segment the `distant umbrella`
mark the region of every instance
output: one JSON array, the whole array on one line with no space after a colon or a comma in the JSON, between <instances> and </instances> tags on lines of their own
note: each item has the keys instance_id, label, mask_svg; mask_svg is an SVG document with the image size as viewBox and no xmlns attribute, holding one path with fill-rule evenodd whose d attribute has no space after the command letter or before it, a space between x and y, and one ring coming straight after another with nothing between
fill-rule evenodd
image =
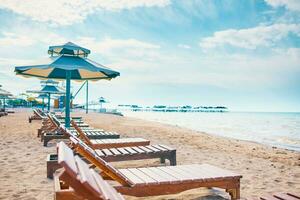
<instances>
[{"instance_id":1,"label":"distant umbrella","mask_svg":"<svg viewBox=\"0 0 300 200\"><path fill-rule=\"evenodd\" d=\"M44 96L41 97L44 97L44 98L42 98L44 104L44 100L45 96L45 94L48 99L48 112L50 112L50 104L51 94L65 94L65 92L58 89L58 87L53 85L46 85L40 90L28 90L25 92L30 93L44 94ZM44 107L43 108L44 110Z\"/></svg>"},{"instance_id":2,"label":"distant umbrella","mask_svg":"<svg viewBox=\"0 0 300 200\"><path fill-rule=\"evenodd\" d=\"M66 123L66 127L70 127L70 93L71 79L76 80L92 80L107 79L109 80L116 77L120 75L120 73L116 71L110 69L87 58L87 57L90 52L90 50L79 46L69 42L64 45L58 46L50 46L48 52L51 56L45 61L37 65L32 65L15 67L15 71L17 75L22 75L28 77L32 76L37 77L51 79L66 80L66 107L65 111Z\"/></svg>"},{"instance_id":3,"label":"distant umbrella","mask_svg":"<svg viewBox=\"0 0 300 200\"><path fill-rule=\"evenodd\" d=\"M5 104L6 104L5 100L14 96L9 92L5 90L0 88L0 99L3 99L3 108L5 112Z\"/></svg>"}]
</instances>

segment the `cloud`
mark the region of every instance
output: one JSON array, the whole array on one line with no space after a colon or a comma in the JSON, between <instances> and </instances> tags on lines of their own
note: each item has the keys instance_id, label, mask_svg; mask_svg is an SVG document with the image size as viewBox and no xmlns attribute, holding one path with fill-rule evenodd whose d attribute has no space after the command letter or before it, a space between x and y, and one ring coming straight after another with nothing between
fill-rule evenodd
<instances>
[{"instance_id":1,"label":"cloud","mask_svg":"<svg viewBox=\"0 0 300 200\"><path fill-rule=\"evenodd\" d=\"M184 44L178 44L179 49L180 48L189 49L191 48L191 46Z\"/></svg>"},{"instance_id":2,"label":"cloud","mask_svg":"<svg viewBox=\"0 0 300 200\"><path fill-rule=\"evenodd\" d=\"M3 47L9 47L13 46L20 47L26 47L31 46L42 43L46 45L49 45L55 43L62 43L66 42L66 38L54 33L50 33L46 31L40 31L36 30L32 31L26 30L22 30L24 31L16 32L3 32L1 33L2 37L0 37L0 45Z\"/></svg>"},{"instance_id":3,"label":"cloud","mask_svg":"<svg viewBox=\"0 0 300 200\"><path fill-rule=\"evenodd\" d=\"M285 37L290 33L296 34L296 35L300 36L300 24L275 24L268 26L258 26L253 28L243 29L231 29L215 32L212 36L204 38L200 41L200 46L205 49L213 48L225 45L228 45L241 48L251 49L255 49L260 46L272 46L275 42L279 41Z\"/></svg>"},{"instance_id":4,"label":"cloud","mask_svg":"<svg viewBox=\"0 0 300 200\"><path fill-rule=\"evenodd\" d=\"M295 11L300 11L300 1L298 0L265 0L266 2L267 3L273 7L277 8L278 7L283 7L281 6L285 7L290 10Z\"/></svg>"},{"instance_id":5,"label":"cloud","mask_svg":"<svg viewBox=\"0 0 300 200\"><path fill-rule=\"evenodd\" d=\"M121 60L130 60L139 59L145 61L153 61L159 57L160 57L159 52L161 48L160 45L147 42L131 38L127 39L116 39L108 37L101 40L98 40L94 38L88 37L80 37L74 42L89 48L94 53L100 54L108 59L113 62L118 62Z\"/></svg>"},{"instance_id":6,"label":"cloud","mask_svg":"<svg viewBox=\"0 0 300 200\"><path fill-rule=\"evenodd\" d=\"M44 22L48 22L57 25L68 25L79 22L82 22L88 15L93 13L100 9L103 9L113 11L119 11L123 9L130 9L140 7L151 7L156 6L161 7L169 5L171 0L117 0L71 0L73 1L65 0L53 0L49 1L37 0L29 0L25 2L20 3L20 0L0 0L0 8L7 9L12 11L18 14L23 15L30 18L35 21Z\"/></svg>"}]
</instances>

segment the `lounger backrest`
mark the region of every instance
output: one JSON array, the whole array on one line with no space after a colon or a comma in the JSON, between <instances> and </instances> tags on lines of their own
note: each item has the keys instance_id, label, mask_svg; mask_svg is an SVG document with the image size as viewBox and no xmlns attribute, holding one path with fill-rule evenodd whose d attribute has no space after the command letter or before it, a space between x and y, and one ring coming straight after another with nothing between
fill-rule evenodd
<instances>
[{"instance_id":1,"label":"lounger backrest","mask_svg":"<svg viewBox=\"0 0 300 200\"><path fill-rule=\"evenodd\" d=\"M59 126L55 121L53 118L53 117L49 112L47 115L49 119L53 126L59 127L57 126Z\"/></svg>"},{"instance_id":2,"label":"lounger backrest","mask_svg":"<svg viewBox=\"0 0 300 200\"><path fill-rule=\"evenodd\" d=\"M93 169L90 169L88 165L78 156L74 156L73 151L64 143L60 141L58 149L59 149L58 154L58 161L61 166L65 168L65 170L72 178L77 180L81 183L83 187L89 191L89 195L94 195L95 199L116 200L122 200L124 199L120 194L116 192L116 190L105 181L103 180L101 176L96 173Z\"/></svg>"},{"instance_id":3,"label":"lounger backrest","mask_svg":"<svg viewBox=\"0 0 300 200\"><path fill-rule=\"evenodd\" d=\"M75 147L77 152L88 160L94 165L96 166L103 171L103 173L110 177L114 180L118 182L123 185L134 185L134 183L129 180L119 172L119 170L114 167L110 164L104 160L99 156L97 154L94 150L82 141L82 140L75 136L73 136L72 142Z\"/></svg>"},{"instance_id":4,"label":"lounger backrest","mask_svg":"<svg viewBox=\"0 0 300 200\"><path fill-rule=\"evenodd\" d=\"M39 116L46 117L45 111L44 113L41 109L36 109L36 111L41 115Z\"/></svg>"},{"instance_id":5,"label":"lounger backrest","mask_svg":"<svg viewBox=\"0 0 300 200\"><path fill-rule=\"evenodd\" d=\"M87 137L82 130L77 124L74 120L71 120L71 123L72 125L75 129L79 135L80 138L87 144L91 147L93 145L89 138L88 139L88 135Z\"/></svg>"},{"instance_id":6,"label":"lounger backrest","mask_svg":"<svg viewBox=\"0 0 300 200\"><path fill-rule=\"evenodd\" d=\"M35 113L38 117L43 118L43 116L41 116L39 112L35 109L33 109L34 115Z\"/></svg>"},{"instance_id":7,"label":"lounger backrest","mask_svg":"<svg viewBox=\"0 0 300 200\"><path fill-rule=\"evenodd\" d=\"M59 126L59 130L63 133L69 136L69 137L73 137L77 138L76 134L73 133L62 124Z\"/></svg>"},{"instance_id":8,"label":"lounger backrest","mask_svg":"<svg viewBox=\"0 0 300 200\"><path fill-rule=\"evenodd\" d=\"M52 117L56 124L59 126L61 123L58 118L54 115L52 115Z\"/></svg>"}]
</instances>

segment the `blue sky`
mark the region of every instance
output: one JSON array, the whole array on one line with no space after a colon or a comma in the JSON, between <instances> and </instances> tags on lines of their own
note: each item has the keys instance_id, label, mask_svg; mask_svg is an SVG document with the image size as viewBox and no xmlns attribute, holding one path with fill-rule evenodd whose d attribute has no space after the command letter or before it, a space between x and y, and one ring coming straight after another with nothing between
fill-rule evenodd
<instances>
[{"instance_id":1,"label":"blue sky","mask_svg":"<svg viewBox=\"0 0 300 200\"><path fill-rule=\"evenodd\" d=\"M17 0L0 0L0 83L4 88L12 91L16 95L31 88L39 88L39 80L34 78L28 79L15 76L13 71L15 65L22 65L47 56L47 46L61 44L70 41L92 50L90 57L100 63L119 71L121 76L111 81L90 82L90 99L95 100L102 95L115 104L126 103L149 105L161 104L174 105L226 105L232 110L245 111L300 111L300 0L223 0L123 0L118 1L110 0L72 0L50 1L30 0L21 3ZM84 102L84 92L80 92L77 102ZM80 83L73 83L73 91L80 87Z\"/></svg>"}]
</instances>

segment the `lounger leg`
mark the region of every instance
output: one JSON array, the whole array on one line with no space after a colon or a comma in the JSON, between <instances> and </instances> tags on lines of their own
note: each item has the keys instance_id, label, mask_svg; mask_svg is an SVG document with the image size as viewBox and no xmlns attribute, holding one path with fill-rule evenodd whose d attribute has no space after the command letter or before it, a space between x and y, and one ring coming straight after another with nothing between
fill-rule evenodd
<instances>
[{"instance_id":1,"label":"lounger leg","mask_svg":"<svg viewBox=\"0 0 300 200\"><path fill-rule=\"evenodd\" d=\"M52 179L53 177L54 172L58 169L62 167L58 164L57 155L58 154L48 154L47 157L46 168L47 166L47 178L48 178Z\"/></svg>"},{"instance_id":2,"label":"lounger leg","mask_svg":"<svg viewBox=\"0 0 300 200\"><path fill-rule=\"evenodd\" d=\"M29 122L30 124L32 120L31 121L31 117L28 118Z\"/></svg>"},{"instance_id":3,"label":"lounger leg","mask_svg":"<svg viewBox=\"0 0 300 200\"><path fill-rule=\"evenodd\" d=\"M42 131L43 130L39 129L38 128L37 137L40 137Z\"/></svg>"},{"instance_id":4,"label":"lounger leg","mask_svg":"<svg viewBox=\"0 0 300 200\"><path fill-rule=\"evenodd\" d=\"M240 187L238 186L237 188L229 189L226 190L230 195L231 196L231 200L241 199L240 198Z\"/></svg>"},{"instance_id":5,"label":"lounger leg","mask_svg":"<svg viewBox=\"0 0 300 200\"><path fill-rule=\"evenodd\" d=\"M44 139L44 134L46 134L42 132L40 136L41 138L41 143Z\"/></svg>"},{"instance_id":6,"label":"lounger leg","mask_svg":"<svg viewBox=\"0 0 300 200\"><path fill-rule=\"evenodd\" d=\"M171 166L175 166L177 164L176 157L176 151L173 151L170 155L169 159L170 163Z\"/></svg>"},{"instance_id":7,"label":"lounger leg","mask_svg":"<svg viewBox=\"0 0 300 200\"><path fill-rule=\"evenodd\" d=\"M46 137L45 136L43 142L43 146L45 146L46 147L48 142L51 140L50 138Z\"/></svg>"},{"instance_id":8,"label":"lounger leg","mask_svg":"<svg viewBox=\"0 0 300 200\"><path fill-rule=\"evenodd\" d=\"M160 158L160 163L163 164L165 163L165 157L163 156L161 157Z\"/></svg>"}]
</instances>

